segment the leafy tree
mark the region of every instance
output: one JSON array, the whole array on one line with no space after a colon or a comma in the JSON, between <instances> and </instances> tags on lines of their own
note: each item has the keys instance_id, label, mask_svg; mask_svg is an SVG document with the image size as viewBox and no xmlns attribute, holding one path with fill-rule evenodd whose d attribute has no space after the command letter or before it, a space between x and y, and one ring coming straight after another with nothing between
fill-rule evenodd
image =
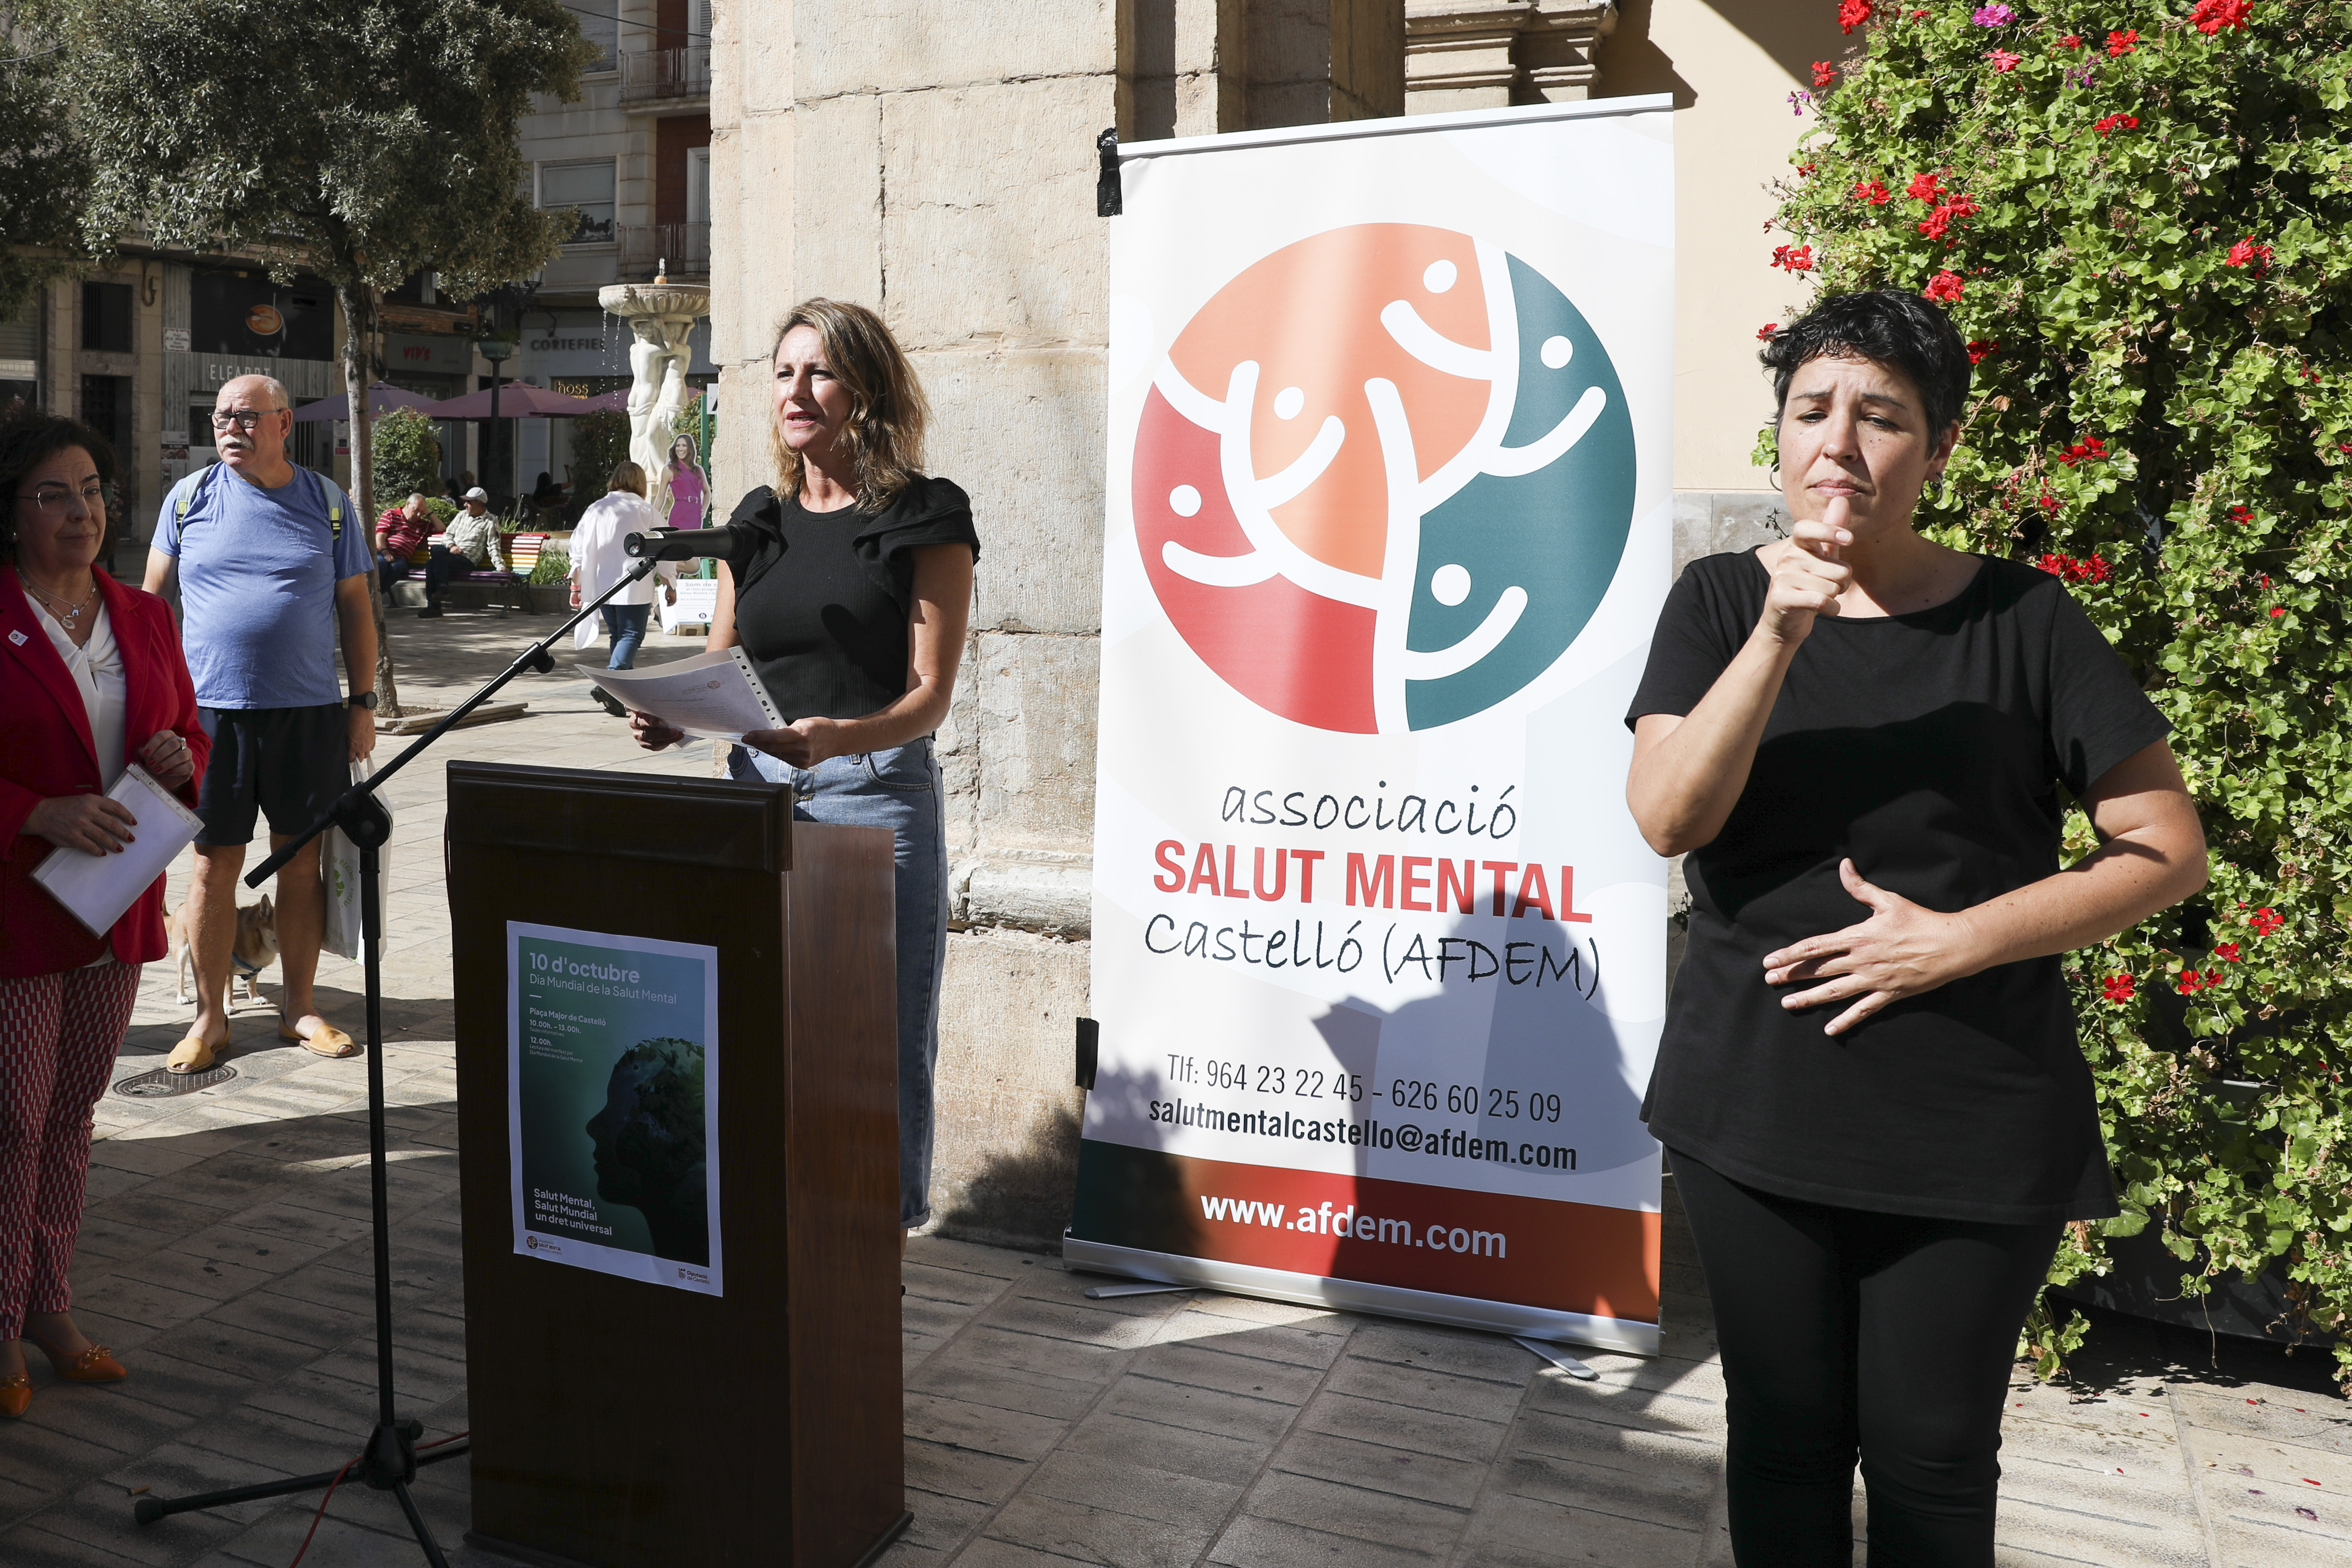
<instances>
[{"instance_id":1,"label":"leafy tree","mask_svg":"<svg viewBox=\"0 0 2352 1568\"><path fill-rule=\"evenodd\" d=\"M87 159L57 84L63 50L26 35L11 6L0 4L0 125L9 129L0 139L0 321L11 318L42 283L74 270L89 259L82 239L80 197L88 184Z\"/></svg>"},{"instance_id":2,"label":"leafy tree","mask_svg":"<svg viewBox=\"0 0 2352 1568\"><path fill-rule=\"evenodd\" d=\"M411 495L436 487L441 469L441 447L432 422L412 409L399 407L374 424L372 445L374 492L389 507Z\"/></svg>"},{"instance_id":3,"label":"leafy tree","mask_svg":"<svg viewBox=\"0 0 2352 1568\"><path fill-rule=\"evenodd\" d=\"M342 0L331 15L271 0L25 0L24 15L41 41L63 47L56 79L91 164L81 226L88 245L103 249L120 234L142 233L157 243L215 250L231 247L266 258L275 277L308 269L335 287L349 331L344 354L356 508L364 521L373 517L368 354L382 290L428 269L450 297L467 299L535 271L556 253L575 215L533 209L516 131L535 93L571 100L593 54L562 0ZM378 594L378 689L391 711L399 711Z\"/></svg>"},{"instance_id":4,"label":"leafy tree","mask_svg":"<svg viewBox=\"0 0 2352 1568\"><path fill-rule=\"evenodd\" d=\"M571 470L575 500L583 498L591 500L603 494L613 470L629 457L631 434L627 417L618 413L602 412L579 416L572 422Z\"/></svg>"},{"instance_id":5,"label":"leafy tree","mask_svg":"<svg viewBox=\"0 0 2352 1568\"><path fill-rule=\"evenodd\" d=\"M2125 1215L2075 1231L2053 1270L2060 1283L2105 1268L2104 1239L2154 1228L2195 1297L2223 1274L2284 1261L2297 1319L2339 1336L2336 1355L2352 1374L2352 9L2334 0L2188 0L1885 6L1845 0L1841 19L1865 30L1857 57L1816 66L1820 129L1801 142L1779 219L1792 239L1775 260L1827 289L1910 288L1946 303L1979 364L1958 455L1922 510L1948 544L2034 562L2064 578L2168 717L2210 839L2214 876L2206 895L2068 961ZM2046 1374L2084 1331L2079 1320L2028 1327ZM2069 848L2093 842L2077 813Z\"/></svg>"}]
</instances>

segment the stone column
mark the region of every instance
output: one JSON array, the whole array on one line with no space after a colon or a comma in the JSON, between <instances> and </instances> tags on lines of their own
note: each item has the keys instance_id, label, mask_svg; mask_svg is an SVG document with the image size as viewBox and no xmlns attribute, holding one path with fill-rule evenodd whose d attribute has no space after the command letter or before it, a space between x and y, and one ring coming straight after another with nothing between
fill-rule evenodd
<instances>
[{"instance_id":1,"label":"stone column","mask_svg":"<svg viewBox=\"0 0 2352 1568\"><path fill-rule=\"evenodd\" d=\"M934 1198L942 1228L965 1237L1051 1243L1067 1218L1082 1096L1073 1086L1074 1018L1087 1012L1108 319L1108 227L1096 213L1094 138L1112 123L1129 141L1402 112L1402 37L1397 0L985 0L914 8L902 0L728 0L714 20L712 97L712 353L723 368L719 505L771 479L769 351L774 323L796 298L825 293L879 310L920 374L933 410L927 466L969 489L982 545L971 629L950 719L937 737L946 779L952 916L942 1007Z\"/></svg>"},{"instance_id":2,"label":"stone column","mask_svg":"<svg viewBox=\"0 0 2352 1568\"><path fill-rule=\"evenodd\" d=\"M1592 52L1616 24L1616 5L1579 0L1488 0L1485 5L1456 0L1408 0L1405 9L1406 112L1414 114L1582 100L1591 96L1597 76Z\"/></svg>"}]
</instances>

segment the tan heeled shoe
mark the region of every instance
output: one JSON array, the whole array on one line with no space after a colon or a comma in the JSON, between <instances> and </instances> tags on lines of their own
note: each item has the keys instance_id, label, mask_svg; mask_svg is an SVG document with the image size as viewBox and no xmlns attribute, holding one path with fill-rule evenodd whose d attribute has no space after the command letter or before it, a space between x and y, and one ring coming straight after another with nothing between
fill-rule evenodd
<instances>
[{"instance_id":1,"label":"tan heeled shoe","mask_svg":"<svg viewBox=\"0 0 2352 1568\"><path fill-rule=\"evenodd\" d=\"M68 1357L30 1333L29 1330L23 1334L24 1342L37 1346L47 1356L58 1380L85 1383L106 1383L126 1380L129 1374L127 1369L113 1357L107 1347L94 1342L77 1356Z\"/></svg>"},{"instance_id":2,"label":"tan heeled shoe","mask_svg":"<svg viewBox=\"0 0 2352 1568\"><path fill-rule=\"evenodd\" d=\"M31 1383L27 1374L22 1373L0 1379L0 1419L19 1419L26 1414L31 1397Z\"/></svg>"}]
</instances>

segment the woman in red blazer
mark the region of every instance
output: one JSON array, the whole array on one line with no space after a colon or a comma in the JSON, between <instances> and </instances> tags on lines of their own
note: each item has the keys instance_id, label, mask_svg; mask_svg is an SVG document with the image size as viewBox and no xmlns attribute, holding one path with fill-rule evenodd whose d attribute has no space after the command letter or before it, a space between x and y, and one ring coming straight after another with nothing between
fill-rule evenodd
<instances>
[{"instance_id":1,"label":"woman in red blazer","mask_svg":"<svg viewBox=\"0 0 2352 1568\"><path fill-rule=\"evenodd\" d=\"M0 407L0 1417L22 1416L31 1398L23 1341L40 1346L63 1381L110 1382L127 1376L124 1368L73 1325L68 1276L83 1205L94 1109L126 1031L142 963L165 955L162 878L101 938L86 931L30 877L56 847L116 853L139 829L131 814L104 793L133 760L189 801L208 750L170 608L159 598L120 584L93 565L107 540L111 453L86 426L14 404Z\"/></svg>"}]
</instances>

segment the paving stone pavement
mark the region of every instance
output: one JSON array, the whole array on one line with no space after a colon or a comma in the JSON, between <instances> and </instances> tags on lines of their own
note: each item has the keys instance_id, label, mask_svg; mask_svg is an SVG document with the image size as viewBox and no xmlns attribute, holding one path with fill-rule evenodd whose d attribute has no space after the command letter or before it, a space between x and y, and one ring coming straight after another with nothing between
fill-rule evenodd
<instances>
[{"instance_id":1,"label":"paving stone pavement","mask_svg":"<svg viewBox=\"0 0 2352 1568\"><path fill-rule=\"evenodd\" d=\"M1512 1568L1729 1564L1721 1493L1722 1384L1699 1275L1669 1188L1664 1353L1654 1360L1593 1354L1598 1384L1577 1384L1501 1338L1194 1290L1093 1302L1059 1260L928 1236L913 1239L904 1268L905 1454L913 1526L884 1564L1061 1564ZM363 1061L325 1062L277 1041L267 1007L239 1013L232 1082L174 1100L104 1100L75 1277L78 1319L133 1369L123 1385L60 1386L37 1363L31 1415L0 1429L0 1563L11 1568L132 1563L231 1568L289 1563L314 1519L309 1496L134 1525L131 1500L308 1472L337 1464L373 1418ZM2310 1361L2185 1365L2175 1342L2114 1333L2071 1388L2015 1380L2004 1450L2000 1563L2242 1567L2352 1563L2352 1408L2317 1389ZM446 915L439 885L440 761L459 756L707 774L707 751L646 758L590 702L569 648L557 673L518 681L528 718L462 731L395 781L384 1061L390 1089L396 1357L404 1407L441 1439L467 1426ZM454 614L427 630L396 623L403 692L413 702L449 701L553 619ZM352 1487L334 1494L305 1562L366 1568L422 1561L389 1497ZM150 967L117 1079L156 1066L191 1013L164 963ZM467 1461L422 1471L415 1495L446 1549L467 1527ZM329 957L320 976L328 1013L358 1031L357 967ZM650 647L647 661L694 650L679 639Z\"/></svg>"}]
</instances>

